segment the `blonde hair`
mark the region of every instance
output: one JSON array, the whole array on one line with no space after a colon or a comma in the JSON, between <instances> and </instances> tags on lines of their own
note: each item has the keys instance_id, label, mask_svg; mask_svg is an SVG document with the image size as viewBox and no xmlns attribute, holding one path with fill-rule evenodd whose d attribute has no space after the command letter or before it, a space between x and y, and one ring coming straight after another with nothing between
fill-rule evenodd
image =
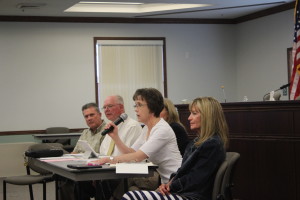
<instances>
[{"instance_id":1,"label":"blonde hair","mask_svg":"<svg viewBox=\"0 0 300 200\"><path fill-rule=\"evenodd\" d=\"M180 121L178 112L176 108L172 102L172 101L166 98L164 98L164 107L166 110L168 114L166 121L170 124L175 122L176 123L180 124L185 130L185 127L184 126Z\"/></svg>"},{"instance_id":2,"label":"blonde hair","mask_svg":"<svg viewBox=\"0 0 300 200\"><path fill-rule=\"evenodd\" d=\"M211 97L200 97L193 100L189 107L190 111L198 111L200 114L201 122L201 126L199 130L198 129L199 136L196 142L195 143L196 146L199 146L214 135L214 134L218 134L223 142L225 149L228 145L228 127L223 111L222 107L218 101Z\"/></svg>"}]
</instances>

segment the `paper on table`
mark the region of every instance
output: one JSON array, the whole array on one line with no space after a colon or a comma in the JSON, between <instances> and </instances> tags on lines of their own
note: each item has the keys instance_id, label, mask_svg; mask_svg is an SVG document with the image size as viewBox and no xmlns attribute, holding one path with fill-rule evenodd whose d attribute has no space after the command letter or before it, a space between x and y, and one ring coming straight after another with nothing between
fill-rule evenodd
<instances>
[{"instance_id":1,"label":"paper on table","mask_svg":"<svg viewBox=\"0 0 300 200\"><path fill-rule=\"evenodd\" d=\"M66 161L71 161L80 160L84 160L80 158L72 158L58 157L49 157L47 158L40 158L41 161L47 162L51 162Z\"/></svg>"},{"instance_id":2,"label":"paper on table","mask_svg":"<svg viewBox=\"0 0 300 200\"><path fill-rule=\"evenodd\" d=\"M84 154L65 154L59 157L46 157L38 158L42 161L48 162L63 161L68 161L79 160L83 160L82 155Z\"/></svg>"},{"instance_id":3,"label":"paper on table","mask_svg":"<svg viewBox=\"0 0 300 200\"><path fill-rule=\"evenodd\" d=\"M83 153L75 153L73 154L64 154L63 157L72 157L79 158L83 158Z\"/></svg>"},{"instance_id":4,"label":"paper on table","mask_svg":"<svg viewBox=\"0 0 300 200\"><path fill-rule=\"evenodd\" d=\"M130 174L148 174L148 164L146 163L117 163L116 166L116 173Z\"/></svg>"}]
</instances>

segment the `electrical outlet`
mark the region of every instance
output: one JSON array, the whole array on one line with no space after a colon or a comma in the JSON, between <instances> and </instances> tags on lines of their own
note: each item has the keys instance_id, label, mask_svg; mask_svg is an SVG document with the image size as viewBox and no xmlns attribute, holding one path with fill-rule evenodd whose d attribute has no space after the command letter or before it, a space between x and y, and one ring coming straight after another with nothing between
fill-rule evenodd
<instances>
[{"instance_id":1,"label":"electrical outlet","mask_svg":"<svg viewBox=\"0 0 300 200\"><path fill-rule=\"evenodd\" d=\"M283 96L287 96L287 88L285 88L282 90Z\"/></svg>"}]
</instances>

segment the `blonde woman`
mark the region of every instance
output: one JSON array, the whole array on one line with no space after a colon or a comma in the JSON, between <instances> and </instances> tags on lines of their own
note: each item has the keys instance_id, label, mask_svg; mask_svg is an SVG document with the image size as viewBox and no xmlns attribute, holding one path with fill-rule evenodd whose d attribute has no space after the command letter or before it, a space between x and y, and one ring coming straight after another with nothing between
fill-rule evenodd
<instances>
[{"instance_id":1,"label":"blonde woman","mask_svg":"<svg viewBox=\"0 0 300 200\"><path fill-rule=\"evenodd\" d=\"M164 199L177 199L206 200L211 199L215 175L219 167L225 158L225 151L228 141L228 128L221 105L218 101L211 97L195 98L189 108L191 113L188 119L190 123L190 129L198 131L198 137L188 145L182 161L182 166L176 171L178 172L172 174L168 183L160 185L157 191L130 191L124 194L122 199L153 199L157 200Z\"/></svg>"},{"instance_id":2,"label":"blonde woman","mask_svg":"<svg viewBox=\"0 0 300 200\"><path fill-rule=\"evenodd\" d=\"M174 105L171 100L170 100L166 98L164 100L164 109L161 111L160 116L162 118L167 122L168 122L171 127L173 130L176 136L178 147L181 154L183 157L185 149L189 141L188 136L185 129L184 125L180 122L179 117L179 115Z\"/></svg>"}]
</instances>

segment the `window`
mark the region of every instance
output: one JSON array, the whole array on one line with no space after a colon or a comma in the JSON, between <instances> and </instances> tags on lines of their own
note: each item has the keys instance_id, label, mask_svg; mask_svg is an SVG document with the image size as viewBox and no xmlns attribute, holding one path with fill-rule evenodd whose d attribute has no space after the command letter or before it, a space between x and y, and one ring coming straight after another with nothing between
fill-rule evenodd
<instances>
[{"instance_id":1,"label":"window","mask_svg":"<svg viewBox=\"0 0 300 200\"><path fill-rule=\"evenodd\" d=\"M166 83L165 48L165 38L94 38L95 45L96 75L96 95L99 106L103 105L104 98L110 95L117 94L121 95L124 99L126 113L133 118L135 118L135 116L132 97L137 88L152 87L158 89L165 97L167 96Z\"/></svg>"}]
</instances>

